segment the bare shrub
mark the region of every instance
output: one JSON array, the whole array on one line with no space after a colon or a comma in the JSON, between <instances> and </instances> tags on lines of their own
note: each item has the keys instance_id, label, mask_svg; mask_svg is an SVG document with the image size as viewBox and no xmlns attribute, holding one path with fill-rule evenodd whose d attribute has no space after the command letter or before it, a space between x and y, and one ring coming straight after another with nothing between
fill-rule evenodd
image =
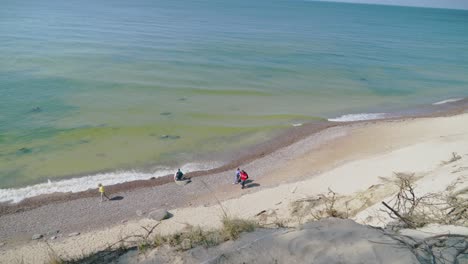
<instances>
[{"instance_id":1,"label":"bare shrub","mask_svg":"<svg viewBox=\"0 0 468 264\"><path fill-rule=\"evenodd\" d=\"M384 210L391 218L402 222L408 227L412 228L421 227L429 223L450 224L460 224L460 221L466 221L468 218L467 212L468 206L467 200L460 197L455 194L449 193L429 193L424 195L418 196L415 191L415 178L414 174L400 173L395 173L395 179L394 183L398 186L398 191L394 198L389 203L381 202L387 208Z\"/></svg>"},{"instance_id":2,"label":"bare shrub","mask_svg":"<svg viewBox=\"0 0 468 264\"><path fill-rule=\"evenodd\" d=\"M442 161L442 165L444 165L452 163L461 159L462 157L455 152L452 152L452 157L447 161Z\"/></svg>"},{"instance_id":3,"label":"bare shrub","mask_svg":"<svg viewBox=\"0 0 468 264\"><path fill-rule=\"evenodd\" d=\"M299 225L303 220L303 219L308 217L312 217L312 219L319 220L325 218L332 217L341 218L345 219L349 217L348 201L344 201L344 197L340 197L339 195L329 188L328 193L324 194L320 194L315 197L311 197L302 199L295 201L291 204L291 215L297 217ZM346 211L338 209L340 207L345 207Z\"/></svg>"},{"instance_id":4,"label":"bare shrub","mask_svg":"<svg viewBox=\"0 0 468 264\"><path fill-rule=\"evenodd\" d=\"M338 201L338 197L336 193L329 188L327 194L321 194L320 193L319 198L321 201L321 205L318 209L312 210L311 214L317 220L330 217L343 218L343 219L348 218L348 212L339 211L336 205Z\"/></svg>"},{"instance_id":5,"label":"bare shrub","mask_svg":"<svg viewBox=\"0 0 468 264\"><path fill-rule=\"evenodd\" d=\"M391 218L402 221L407 226L412 228L424 226L431 221L425 211L430 205L429 201L434 195L427 195L418 197L415 193L415 186L414 184L416 180L414 173L411 174L398 172L394 173L395 177L394 183L398 186L398 191L395 197L388 204L382 201L383 205L390 211L386 211Z\"/></svg>"}]
</instances>

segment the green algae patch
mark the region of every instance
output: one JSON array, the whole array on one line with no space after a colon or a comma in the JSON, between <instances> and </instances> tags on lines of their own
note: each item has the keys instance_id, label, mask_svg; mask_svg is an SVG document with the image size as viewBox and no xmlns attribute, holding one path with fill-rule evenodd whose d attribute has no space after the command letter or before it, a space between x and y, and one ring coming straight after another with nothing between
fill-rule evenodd
<instances>
[{"instance_id":1,"label":"green algae patch","mask_svg":"<svg viewBox=\"0 0 468 264\"><path fill-rule=\"evenodd\" d=\"M214 153L220 153L245 147L266 140L269 134L280 128L276 127L236 127L214 126L174 125L170 127L162 126L108 127L86 127L64 130L58 133L54 133L47 139L38 139L32 142L26 147L22 144L12 144L8 146L9 152L0 156L0 164L4 172L9 172L0 176L0 183L5 187L16 187L24 184L41 182L51 179L74 175L87 175L102 171L125 170L137 169L155 164L166 165L181 165L188 162L199 161L196 157L215 157ZM17 154L24 147L27 153Z\"/></svg>"},{"instance_id":2,"label":"green algae patch","mask_svg":"<svg viewBox=\"0 0 468 264\"><path fill-rule=\"evenodd\" d=\"M257 90L245 90L225 89L221 89L217 90L215 89L209 89L193 88L189 89L185 88L183 88L178 91L181 92L185 92L189 94L200 95L222 96L230 95L235 96L268 96L272 95L271 93L263 91Z\"/></svg>"}]
</instances>

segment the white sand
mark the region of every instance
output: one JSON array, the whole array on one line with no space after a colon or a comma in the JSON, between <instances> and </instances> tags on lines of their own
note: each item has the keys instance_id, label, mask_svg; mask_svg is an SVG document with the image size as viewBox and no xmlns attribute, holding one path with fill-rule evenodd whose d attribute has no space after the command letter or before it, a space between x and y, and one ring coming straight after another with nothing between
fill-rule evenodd
<instances>
[{"instance_id":1,"label":"white sand","mask_svg":"<svg viewBox=\"0 0 468 264\"><path fill-rule=\"evenodd\" d=\"M396 121L371 122L365 125L356 125L350 128L347 135L325 144L320 150L302 151L299 156L291 160L283 157L272 162L277 165L263 171L264 176L259 178L280 183L288 178L288 174L305 179L297 182L281 184L275 187L258 191L250 190L240 197L222 202L222 206L229 215L243 218L256 219L256 214L267 209L267 222L283 221L290 226L307 220L291 215L291 204L295 201L327 192L328 188L349 198L351 209L358 208L360 212L354 218L357 222L382 226L390 220L379 214L380 201L387 199L395 192L395 188L380 178L393 178L394 172L411 172L422 178L417 183L418 193L438 192L446 189L449 185L456 183L456 190L468 189L468 171L468 113L457 116ZM13 247L3 246L0 250L0 263L11 263L21 259L26 263L40 263L48 259L49 246L61 257L77 257L94 251L103 249L123 237L144 231L140 226L150 226L157 223L151 220L142 219L100 230L82 234L76 237L50 241L48 246L44 241L33 241ZM173 217L162 222L157 228L157 232L165 234L180 231L189 225L210 228L218 228L223 213L219 205L172 209ZM442 162L450 159L453 151L457 153L463 158L451 164L442 165ZM325 164L327 160L333 168L317 174L317 170L321 170L320 164ZM224 191L239 192L238 185L220 188ZM213 195L222 195L219 191Z\"/></svg>"}]
</instances>

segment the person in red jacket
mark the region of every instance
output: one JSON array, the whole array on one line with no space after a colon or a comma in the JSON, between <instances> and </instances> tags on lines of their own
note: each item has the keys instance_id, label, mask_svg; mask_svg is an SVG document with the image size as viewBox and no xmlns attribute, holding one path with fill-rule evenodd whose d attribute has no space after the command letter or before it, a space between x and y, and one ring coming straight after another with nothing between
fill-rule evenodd
<instances>
[{"instance_id":1,"label":"person in red jacket","mask_svg":"<svg viewBox=\"0 0 468 264\"><path fill-rule=\"evenodd\" d=\"M246 181L248 178L249 177L247 173L243 170L240 173L240 177L241 185L242 185L241 189L244 189Z\"/></svg>"}]
</instances>

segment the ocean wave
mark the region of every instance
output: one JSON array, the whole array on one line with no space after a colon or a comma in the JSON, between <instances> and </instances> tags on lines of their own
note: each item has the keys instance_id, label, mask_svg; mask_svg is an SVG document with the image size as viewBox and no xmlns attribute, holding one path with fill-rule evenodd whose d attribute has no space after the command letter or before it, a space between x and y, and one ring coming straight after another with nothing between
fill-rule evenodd
<instances>
[{"instance_id":1,"label":"ocean wave","mask_svg":"<svg viewBox=\"0 0 468 264\"><path fill-rule=\"evenodd\" d=\"M440 105L450 103L457 102L465 99L463 98L451 98L449 99L444 100L437 102L433 103L433 105Z\"/></svg>"},{"instance_id":2,"label":"ocean wave","mask_svg":"<svg viewBox=\"0 0 468 264\"><path fill-rule=\"evenodd\" d=\"M388 114L382 113L361 113L357 114L349 114L343 115L339 117L333 118L328 119L328 121L333 122L350 122L355 121L370 120L383 119L389 116L386 115Z\"/></svg>"},{"instance_id":3,"label":"ocean wave","mask_svg":"<svg viewBox=\"0 0 468 264\"><path fill-rule=\"evenodd\" d=\"M158 178L169 174L173 174L177 169L164 167L160 167L153 173L147 173L135 171L121 171L97 174L88 176L55 181L48 180L48 182L19 188L0 189L0 202L4 202L17 203L25 199L45 194L75 192L79 192L97 188L97 184L100 183L106 186L138 180L146 180L154 177ZM221 165L221 164L215 162L211 163L188 163L179 168L184 172L207 170L212 169Z\"/></svg>"}]
</instances>

